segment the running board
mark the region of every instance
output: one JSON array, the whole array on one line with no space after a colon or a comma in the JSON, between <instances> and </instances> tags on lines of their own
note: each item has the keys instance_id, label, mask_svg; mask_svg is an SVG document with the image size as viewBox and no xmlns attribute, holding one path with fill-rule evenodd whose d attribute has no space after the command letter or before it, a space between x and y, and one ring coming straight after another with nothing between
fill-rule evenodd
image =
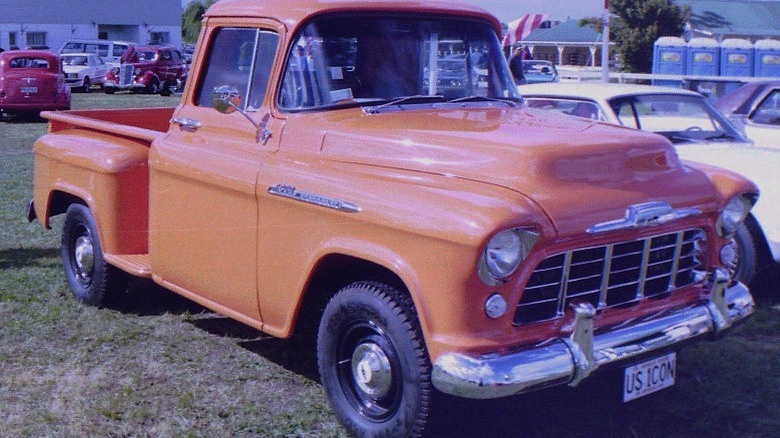
<instances>
[{"instance_id":1,"label":"running board","mask_svg":"<svg viewBox=\"0 0 780 438\"><path fill-rule=\"evenodd\" d=\"M152 276L150 258L149 254L131 254L119 255L105 254L104 256L106 261L111 265L134 276L142 278L146 278L150 279Z\"/></svg>"}]
</instances>

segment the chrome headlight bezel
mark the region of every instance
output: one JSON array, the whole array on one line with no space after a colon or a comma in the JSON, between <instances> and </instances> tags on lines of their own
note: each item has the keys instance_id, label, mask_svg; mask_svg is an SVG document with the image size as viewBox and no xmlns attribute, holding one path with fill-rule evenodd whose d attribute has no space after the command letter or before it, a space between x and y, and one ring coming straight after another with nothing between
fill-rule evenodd
<instances>
[{"instance_id":1,"label":"chrome headlight bezel","mask_svg":"<svg viewBox=\"0 0 780 438\"><path fill-rule=\"evenodd\" d=\"M727 238L733 236L742 224L750 212L757 199L757 195L749 194L742 194L732 198L723 209L718 217L716 224L716 232L721 237Z\"/></svg>"},{"instance_id":2,"label":"chrome headlight bezel","mask_svg":"<svg viewBox=\"0 0 780 438\"><path fill-rule=\"evenodd\" d=\"M539 233L526 228L510 228L499 232L492 236L482 251L477 271L480 278L487 286L497 286L506 282L528 256L539 237Z\"/></svg>"}]
</instances>

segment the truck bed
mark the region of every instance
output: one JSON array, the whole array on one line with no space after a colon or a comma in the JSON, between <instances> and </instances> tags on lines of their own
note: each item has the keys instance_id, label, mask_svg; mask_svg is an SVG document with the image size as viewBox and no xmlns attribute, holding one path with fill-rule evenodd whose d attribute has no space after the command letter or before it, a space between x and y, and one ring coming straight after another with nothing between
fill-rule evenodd
<instances>
[{"instance_id":1,"label":"truck bed","mask_svg":"<svg viewBox=\"0 0 780 438\"><path fill-rule=\"evenodd\" d=\"M41 113L42 117L48 119L50 123L49 131L53 133L71 128L83 128L143 140L150 142L161 136L168 130L170 121L175 108L147 108L125 109L63 111L55 112L47 111Z\"/></svg>"}]
</instances>

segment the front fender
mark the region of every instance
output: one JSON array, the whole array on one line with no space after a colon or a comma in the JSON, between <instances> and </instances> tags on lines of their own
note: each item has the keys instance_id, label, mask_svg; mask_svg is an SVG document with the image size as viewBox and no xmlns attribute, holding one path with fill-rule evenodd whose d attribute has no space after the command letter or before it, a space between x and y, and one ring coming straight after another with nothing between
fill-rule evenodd
<instances>
[{"instance_id":1,"label":"front fender","mask_svg":"<svg viewBox=\"0 0 780 438\"><path fill-rule=\"evenodd\" d=\"M146 85L150 84L154 80L160 81L156 74L151 71L144 71L138 75L135 82L139 84Z\"/></svg>"}]
</instances>

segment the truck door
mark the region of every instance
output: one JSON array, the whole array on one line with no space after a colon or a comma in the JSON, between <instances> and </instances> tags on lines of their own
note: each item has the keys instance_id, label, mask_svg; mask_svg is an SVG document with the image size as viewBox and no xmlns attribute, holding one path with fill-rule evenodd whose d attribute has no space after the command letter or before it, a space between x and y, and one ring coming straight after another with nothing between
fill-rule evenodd
<instances>
[{"instance_id":1,"label":"truck door","mask_svg":"<svg viewBox=\"0 0 780 438\"><path fill-rule=\"evenodd\" d=\"M269 82L280 40L277 28L214 26L208 29L202 43L204 50L181 104L174 114L169 134L154 144L150 156L150 257L155 281L246 323L256 323L261 320L257 298L257 273L258 205L256 195L257 174L264 162L278 147L278 131L264 141L258 139L258 128L269 115ZM242 98L238 105L255 124L251 122L239 111L228 114L218 112L212 105L212 92L221 85L233 86Z\"/></svg>"}]
</instances>

